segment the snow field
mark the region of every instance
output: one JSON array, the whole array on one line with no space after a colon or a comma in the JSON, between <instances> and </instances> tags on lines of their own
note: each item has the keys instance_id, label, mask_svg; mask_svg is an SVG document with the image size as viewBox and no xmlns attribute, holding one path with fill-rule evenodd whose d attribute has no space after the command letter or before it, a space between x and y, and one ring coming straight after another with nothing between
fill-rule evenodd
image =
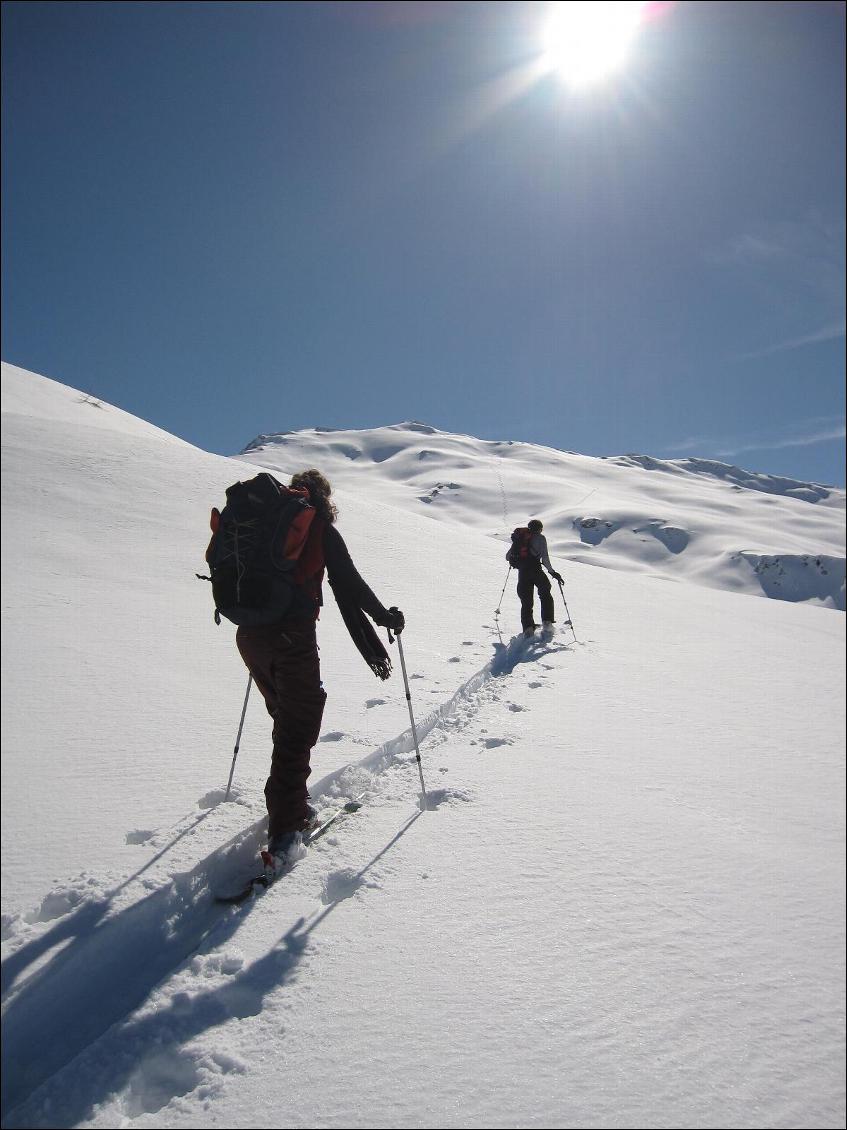
<instances>
[{"instance_id":1,"label":"snow field","mask_svg":"<svg viewBox=\"0 0 847 1130\"><path fill-rule=\"evenodd\" d=\"M503 599L500 641L494 609L505 578L504 546L477 527L476 503L461 510L453 465L440 460L433 501L410 508L403 474L392 469L424 426L396 428L373 465L396 473L396 495L372 472L339 482L340 524L358 566L385 603L399 603L408 617L404 645L431 809L421 812L402 680L374 681L347 639L329 594L318 632L329 701L313 762L312 794L329 807L369 786L365 807L337 822L271 890L237 908L215 905L212 894L251 872L262 837L270 722L260 702L250 700L230 803L221 803L247 680L228 627L214 628L207 588L199 582L208 510L246 466L202 452L40 378L4 367L3 575L4 1127L358 1127L836 1127L844 1124L844 894L843 617L831 608L666 579L662 567L591 568L566 557L562 570L575 633L561 626L550 643L509 644L518 619L512 577ZM721 496L703 475L618 462L614 473L686 483L691 511L709 515ZM821 505L791 497L769 508L782 550L796 517ZM513 483L529 499L545 480L524 468ZM485 445L462 438L469 473ZM283 470L322 460L291 450Z\"/></svg>"}]
</instances>

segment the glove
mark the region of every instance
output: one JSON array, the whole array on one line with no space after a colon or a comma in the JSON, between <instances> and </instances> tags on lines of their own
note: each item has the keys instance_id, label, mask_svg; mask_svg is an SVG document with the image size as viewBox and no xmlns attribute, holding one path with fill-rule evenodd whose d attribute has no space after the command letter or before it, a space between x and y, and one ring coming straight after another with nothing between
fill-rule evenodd
<instances>
[{"instance_id":1,"label":"glove","mask_svg":"<svg viewBox=\"0 0 847 1130\"><path fill-rule=\"evenodd\" d=\"M554 570L551 575L557 583L561 584L563 583L563 579L559 573Z\"/></svg>"},{"instance_id":2,"label":"glove","mask_svg":"<svg viewBox=\"0 0 847 1130\"><path fill-rule=\"evenodd\" d=\"M384 615L376 621L379 625L387 628L396 634L400 634L403 630L405 626L405 619L402 612L396 606L392 606Z\"/></svg>"}]
</instances>

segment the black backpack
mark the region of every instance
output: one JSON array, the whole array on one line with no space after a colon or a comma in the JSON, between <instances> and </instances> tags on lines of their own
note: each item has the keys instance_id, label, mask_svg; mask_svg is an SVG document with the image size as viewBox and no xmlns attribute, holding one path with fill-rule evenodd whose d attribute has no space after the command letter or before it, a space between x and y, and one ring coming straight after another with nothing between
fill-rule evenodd
<instances>
[{"instance_id":1,"label":"black backpack","mask_svg":"<svg viewBox=\"0 0 847 1130\"><path fill-rule=\"evenodd\" d=\"M261 472L255 478L232 485L226 491L226 503L223 510L213 509L210 522L212 534L205 556L212 576L199 579L211 580L216 622L223 616L238 625L262 625L278 622L289 610L298 588L294 574L316 512L308 500L308 491L284 487L269 473Z\"/></svg>"},{"instance_id":2,"label":"black backpack","mask_svg":"<svg viewBox=\"0 0 847 1130\"><path fill-rule=\"evenodd\" d=\"M511 545L505 557L511 566L516 568L531 558L530 545L532 537L532 531L527 527L517 527L511 535Z\"/></svg>"}]
</instances>

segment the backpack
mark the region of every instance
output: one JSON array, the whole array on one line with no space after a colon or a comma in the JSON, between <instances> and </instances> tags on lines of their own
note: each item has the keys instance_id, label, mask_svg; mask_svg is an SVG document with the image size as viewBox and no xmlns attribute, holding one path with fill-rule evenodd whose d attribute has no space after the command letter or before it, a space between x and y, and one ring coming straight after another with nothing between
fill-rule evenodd
<instances>
[{"instance_id":1,"label":"backpack","mask_svg":"<svg viewBox=\"0 0 847 1130\"><path fill-rule=\"evenodd\" d=\"M525 562L531 558L530 546L532 534L528 527L517 527L511 535L511 545L505 557L511 566L516 568L521 564Z\"/></svg>"},{"instance_id":2,"label":"backpack","mask_svg":"<svg viewBox=\"0 0 847 1130\"><path fill-rule=\"evenodd\" d=\"M222 510L212 509L210 523L212 535L205 556L211 576L199 578L211 581L216 624L222 615L239 626L277 623L288 612L303 580L297 567L316 513L309 501L308 491L285 487L267 472L261 472L255 478L234 484L226 489L226 503Z\"/></svg>"}]
</instances>

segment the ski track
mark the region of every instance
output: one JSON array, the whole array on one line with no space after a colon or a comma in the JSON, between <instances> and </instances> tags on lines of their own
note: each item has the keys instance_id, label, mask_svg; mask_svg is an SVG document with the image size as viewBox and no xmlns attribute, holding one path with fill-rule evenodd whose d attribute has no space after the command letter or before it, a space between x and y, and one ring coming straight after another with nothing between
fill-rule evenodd
<instances>
[{"instance_id":1,"label":"ski track","mask_svg":"<svg viewBox=\"0 0 847 1130\"><path fill-rule=\"evenodd\" d=\"M2 962L2 995L4 1006L3 1126L58 1126L48 1100L39 1102L38 1089L115 1026L109 1053L108 1089L111 1094L129 1085L129 1116L159 1109L170 1099L194 1089L200 1082L194 1062L172 1047L175 1028L179 1045L227 1018L253 1015L261 1010L263 994L285 982L304 947L309 931L294 928L250 976L255 988L217 989L181 1013L179 992L151 1012L143 1007L158 987L188 959L206 975L217 957L200 952L209 939L217 952L234 936L255 899L229 909L215 902L215 893L239 885L255 864L266 821L262 817L185 873L177 874L143 898L115 910L115 898L179 840L193 831L224 795L214 791L202 799L206 813L191 816L151 862L105 894L87 895L63 888L44 898L39 911L26 916L29 923L52 922L49 928L27 939ZM556 651L568 651L578 642L516 638L494 644L495 655L446 701L415 721L419 743L441 728L445 742L456 727L464 728L493 696L481 694L488 684L526 662L533 662ZM408 769L415 746L411 727L364 757L324 777L313 789L313 800L333 808L365 789L372 795L386 791L391 772L401 769L403 778L394 800L408 794ZM69 1083L62 1119L69 1126L86 1119L95 1103L87 1070ZM329 908L354 894L365 880L342 869L329 873L314 898ZM429 809L454 798L451 789L429 789ZM217 1074L245 1070L242 1064L214 1065ZM483 743L488 749L509 743L509 739L487 738ZM394 839L422 814L420 806ZM156 833L144 832L146 842L156 843Z\"/></svg>"}]
</instances>

